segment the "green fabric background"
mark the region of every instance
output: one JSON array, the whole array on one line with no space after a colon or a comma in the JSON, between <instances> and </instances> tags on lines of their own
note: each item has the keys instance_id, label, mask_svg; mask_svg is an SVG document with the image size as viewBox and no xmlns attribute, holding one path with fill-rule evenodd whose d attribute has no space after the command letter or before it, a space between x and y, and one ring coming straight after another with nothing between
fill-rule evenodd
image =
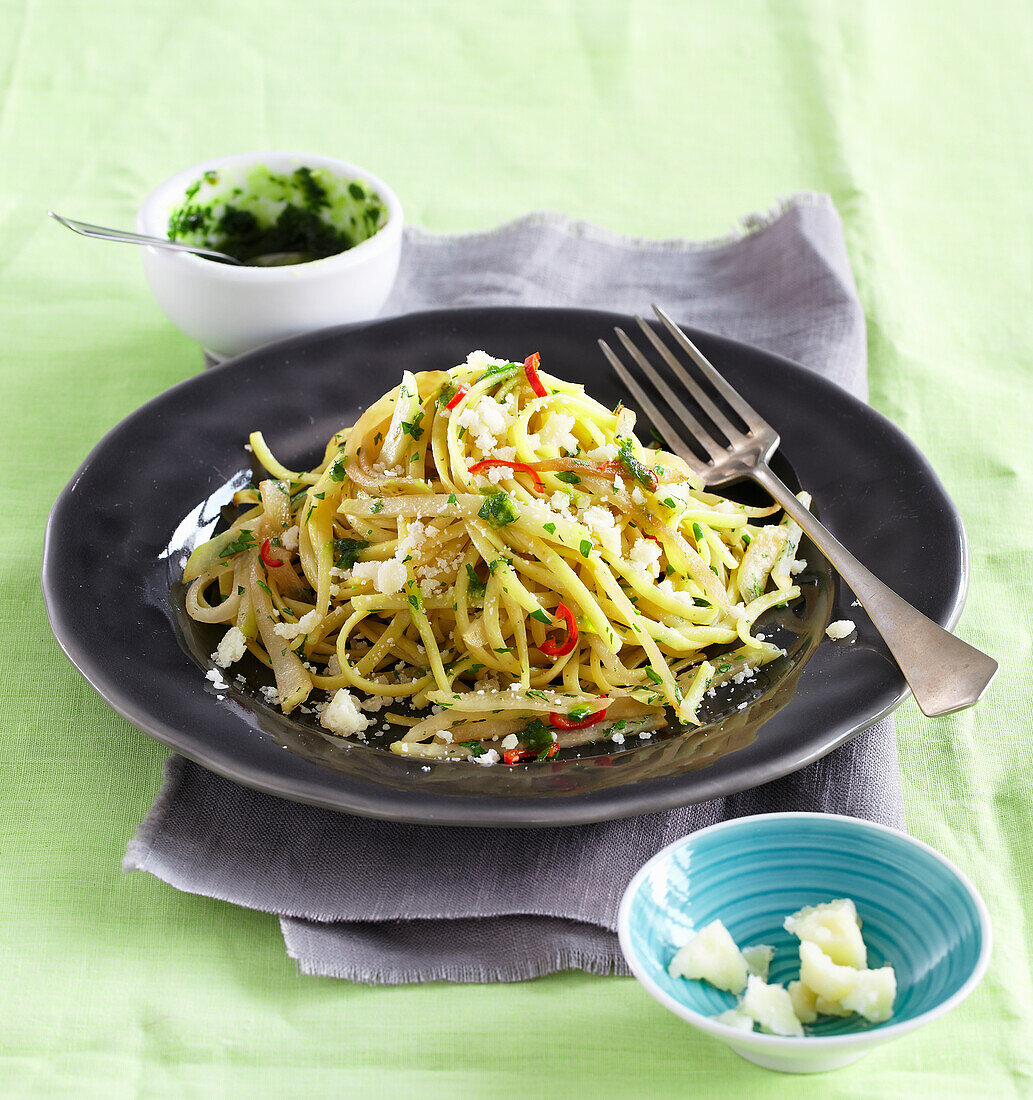
<instances>
[{"instance_id":1,"label":"green fabric background","mask_svg":"<svg viewBox=\"0 0 1033 1100\"><path fill-rule=\"evenodd\" d=\"M682 2L294 1L0 1L0 459L3 729L0 735L0 1093L12 1096L555 1096L581 1092L593 1096L1009 1097L1033 1094L1030 940L1030 556L1031 234L1033 14L1027 2ZM156 793L164 751L114 715L61 656L44 618L38 578L45 517L57 493L101 435L145 400L200 369L199 350L166 323L149 296L135 249L78 240L45 218L44 210L130 228L138 200L158 180L209 155L265 147L334 153L370 167L394 183L411 221L437 231L479 228L534 208L558 209L631 234L711 236L794 189L828 190L839 207L869 324L872 401L924 449L958 503L970 534L972 582L960 633L1002 660L998 682L976 710L930 722L908 701L897 714L909 827L975 878L997 928L993 963L980 989L955 1013L835 1074L794 1080L754 1068L660 1009L634 981L566 974L519 985L372 989L297 975L273 918L180 893L146 876L119 872L124 846Z\"/></svg>"}]
</instances>

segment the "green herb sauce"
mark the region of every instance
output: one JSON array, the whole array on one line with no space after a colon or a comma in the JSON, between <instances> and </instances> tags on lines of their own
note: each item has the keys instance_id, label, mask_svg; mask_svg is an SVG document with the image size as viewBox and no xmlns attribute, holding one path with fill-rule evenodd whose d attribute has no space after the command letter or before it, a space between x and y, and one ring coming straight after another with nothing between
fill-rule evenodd
<instances>
[{"instance_id":1,"label":"green herb sauce","mask_svg":"<svg viewBox=\"0 0 1033 1100\"><path fill-rule=\"evenodd\" d=\"M209 171L186 190L183 203L169 217L168 238L221 251L245 263L257 257L277 253L299 253L312 260L339 254L372 237L387 222L387 209L380 197L365 181L341 179L327 169L302 166L288 174L276 173L263 166L254 166L242 173Z\"/></svg>"}]
</instances>

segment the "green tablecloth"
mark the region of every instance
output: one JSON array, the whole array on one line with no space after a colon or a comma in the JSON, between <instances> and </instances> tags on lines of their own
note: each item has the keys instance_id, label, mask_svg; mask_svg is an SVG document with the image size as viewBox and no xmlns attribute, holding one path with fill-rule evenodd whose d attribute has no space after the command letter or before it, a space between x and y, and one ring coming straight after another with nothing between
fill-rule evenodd
<instances>
[{"instance_id":1,"label":"green tablecloth","mask_svg":"<svg viewBox=\"0 0 1033 1100\"><path fill-rule=\"evenodd\" d=\"M1029 747L1031 477L1029 303L1033 280L1030 203L1033 18L1027 3L744 3L524 0L519 3L297 0L293 3L8 0L0 8L0 317L2 346L2 735L0 739L0 1092L10 1096L453 1095L736 1096L1021 1096L1033 1091L1030 942L1025 904L1031 887ZM61 656L44 618L38 579L44 520L54 497L101 434L141 403L200 368L198 349L166 323L149 296L134 249L77 240L43 217L46 208L100 223L131 226L137 202L155 181L209 155L257 147L331 152L368 166L395 184L411 221L435 230L479 228L532 208L555 208L635 235L721 235L737 217L797 189L829 190L839 206L869 323L872 402L914 438L940 472L968 524L973 579L960 633L1003 661L997 684L976 710L930 722L908 701L897 714L909 829L962 865L986 896L996 927L995 957L982 987L954 1014L836 1074L792 1080L754 1068L665 1012L633 981L567 974L519 985L372 989L297 975L272 918L177 892L146 876L120 874L123 847L156 792L164 751L114 715Z\"/></svg>"}]
</instances>

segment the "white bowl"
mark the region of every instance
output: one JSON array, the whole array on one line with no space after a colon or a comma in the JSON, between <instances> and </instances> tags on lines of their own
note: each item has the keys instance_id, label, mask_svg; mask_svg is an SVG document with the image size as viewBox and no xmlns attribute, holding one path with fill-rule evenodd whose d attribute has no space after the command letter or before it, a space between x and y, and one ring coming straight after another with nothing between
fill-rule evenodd
<instances>
[{"instance_id":1,"label":"white bowl","mask_svg":"<svg viewBox=\"0 0 1033 1100\"><path fill-rule=\"evenodd\" d=\"M387 221L371 238L340 254L302 264L269 268L232 266L185 253L151 247L142 248L145 274L158 304L172 323L218 359L249 351L271 341L336 324L364 320L376 316L386 300L398 271L404 217L398 197L384 181L357 165L326 156L267 151L213 158L183 170L152 189L136 214L138 232L166 238L170 214L184 202L186 189L207 171L263 165L276 172L290 172L303 165L328 169L340 177L361 179L374 188L387 207Z\"/></svg>"}]
</instances>

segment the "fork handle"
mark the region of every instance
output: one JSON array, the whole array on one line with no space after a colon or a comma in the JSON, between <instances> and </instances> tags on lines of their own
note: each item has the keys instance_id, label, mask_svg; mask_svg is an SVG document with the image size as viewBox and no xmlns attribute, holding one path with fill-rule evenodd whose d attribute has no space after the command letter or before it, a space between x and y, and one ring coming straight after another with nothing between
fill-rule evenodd
<instances>
[{"instance_id":1,"label":"fork handle","mask_svg":"<svg viewBox=\"0 0 1033 1100\"><path fill-rule=\"evenodd\" d=\"M921 710L929 717L944 715L972 706L981 696L998 670L997 661L952 634L925 616L872 574L801 504L789 488L763 463L750 472L750 476L766 489L817 546L856 595L897 662Z\"/></svg>"}]
</instances>

